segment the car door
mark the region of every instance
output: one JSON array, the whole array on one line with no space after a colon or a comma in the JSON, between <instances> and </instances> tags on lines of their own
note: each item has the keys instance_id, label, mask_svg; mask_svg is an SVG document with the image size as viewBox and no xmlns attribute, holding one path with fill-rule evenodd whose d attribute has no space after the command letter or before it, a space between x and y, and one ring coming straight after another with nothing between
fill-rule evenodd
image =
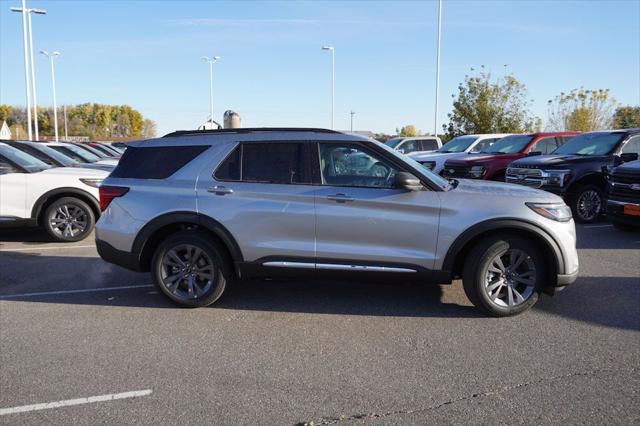
<instances>
[{"instance_id":1,"label":"car door","mask_svg":"<svg viewBox=\"0 0 640 426\"><path fill-rule=\"evenodd\" d=\"M309 163L315 143L311 142L244 142L234 147L223 162L214 170L207 169L200 173L197 185L198 212L219 221L232 235L239 244L245 261L278 262L295 257L306 258L312 270L315 253L315 224L313 170Z\"/></svg>"},{"instance_id":2,"label":"car door","mask_svg":"<svg viewBox=\"0 0 640 426\"><path fill-rule=\"evenodd\" d=\"M320 183L316 192L316 241L317 269L328 269L348 266L357 267L363 265L386 267L398 266L409 271L419 268L432 269L435 257L440 205L438 194L432 190L412 191L393 188L394 175L400 171L397 164L384 155L360 143L343 142L319 142Z\"/></svg>"},{"instance_id":3,"label":"car door","mask_svg":"<svg viewBox=\"0 0 640 426\"><path fill-rule=\"evenodd\" d=\"M4 157L0 155L0 218L10 219L30 217L30 211L27 215L26 202L27 195L26 186L26 178L28 174Z\"/></svg>"}]
</instances>

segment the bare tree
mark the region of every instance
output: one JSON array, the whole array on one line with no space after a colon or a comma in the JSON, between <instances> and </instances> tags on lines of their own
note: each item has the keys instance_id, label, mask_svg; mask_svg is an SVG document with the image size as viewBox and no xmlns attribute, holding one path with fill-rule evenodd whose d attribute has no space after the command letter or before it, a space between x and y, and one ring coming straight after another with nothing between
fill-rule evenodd
<instances>
[{"instance_id":1,"label":"bare tree","mask_svg":"<svg viewBox=\"0 0 640 426\"><path fill-rule=\"evenodd\" d=\"M586 90L582 88L572 90L568 93L561 93L553 99L548 101L548 118L546 126L548 130L563 131L561 130L576 131L589 131L610 128L612 124L613 113L617 102L609 95L609 89Z\"/></svg>"}]
</instances>

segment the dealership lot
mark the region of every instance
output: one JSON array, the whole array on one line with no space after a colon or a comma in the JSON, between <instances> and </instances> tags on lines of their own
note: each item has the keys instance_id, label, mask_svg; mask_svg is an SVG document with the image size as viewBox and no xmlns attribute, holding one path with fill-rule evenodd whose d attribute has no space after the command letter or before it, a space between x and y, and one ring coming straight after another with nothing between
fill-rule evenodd
<instances>
[{"instance_id":1,"label":"dealership lot","mask_svg":"<svg viewBox=\"0 0 640 426\"><path fill-rule=\"evenodd\" d=\"M205 422L282 424L358 422L389 423L462 422L495 423L583 421L627 424L639 421L640 357L640 233L621 233L605 222L578 226L578 246L582 272L577 282L554 298L544 297L533 310L515 318L499 319L481 317L465 297L459 281L452 286L424 286L409 284L275 281L239 283L212 307L193 310L174 307L151 286L150 276L126 271L100 260L90 238L74 244L49 243L44 233L33 231L0 231L0 406L0 423L175 423L200 424ZM70 406L16 413L18 406L81 399ZM90 397L103 396L107 401L94 402Z\"/></svg>"}]
</instances>

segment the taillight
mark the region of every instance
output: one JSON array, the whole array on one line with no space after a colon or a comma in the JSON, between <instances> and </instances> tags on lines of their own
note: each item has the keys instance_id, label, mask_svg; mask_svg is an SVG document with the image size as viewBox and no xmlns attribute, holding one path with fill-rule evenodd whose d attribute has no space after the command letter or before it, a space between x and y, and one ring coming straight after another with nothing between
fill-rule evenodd
<instances>
[{"instance_id":1,"label":"taillight","mask_svg":"<svg viewBox=\"0 0 640 426\"><path fill-rule=\"evenodd\" d=\"M104 212L110 203L114 198L122 196L128 192L129 188L125 187L113 186L105 186L103 185L98 188L99 192L100 210Z\"/></svg>"}]
</instances>

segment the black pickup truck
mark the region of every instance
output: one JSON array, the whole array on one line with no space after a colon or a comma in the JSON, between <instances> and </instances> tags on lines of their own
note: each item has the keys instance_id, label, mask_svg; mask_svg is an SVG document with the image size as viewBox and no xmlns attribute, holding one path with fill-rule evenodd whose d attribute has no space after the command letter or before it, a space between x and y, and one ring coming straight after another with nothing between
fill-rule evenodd
<instances>
[{"instance_id":1,"label":"black pickup truck","mask_svg":"<svg viewBox=\"0 0 640 426\"><path fill-rule=\"evenodd\" d=\"M609 219L616 228L623 230L640 230L640 160L630 162L614 168L609 176L609 184L607 198L607 215Z\"/></svg>"},{"instance_id":2,"label":"black pickup truck","mask_svg":"<svg viewBox=\"0 0 640 426\"><path fill-rule=\"evenodd\" d=\"M595 221L605 210L606 206L605 198L607 189L607 169L629 161L637 160L640 153L640 129L633 129L602 131L585 133L573 138L548 155L531 156L512 162L507 170L505 182L520 184L552 192L562 196L570 207L577 222L587 223Z\"/></svg>"}]
</instances>

